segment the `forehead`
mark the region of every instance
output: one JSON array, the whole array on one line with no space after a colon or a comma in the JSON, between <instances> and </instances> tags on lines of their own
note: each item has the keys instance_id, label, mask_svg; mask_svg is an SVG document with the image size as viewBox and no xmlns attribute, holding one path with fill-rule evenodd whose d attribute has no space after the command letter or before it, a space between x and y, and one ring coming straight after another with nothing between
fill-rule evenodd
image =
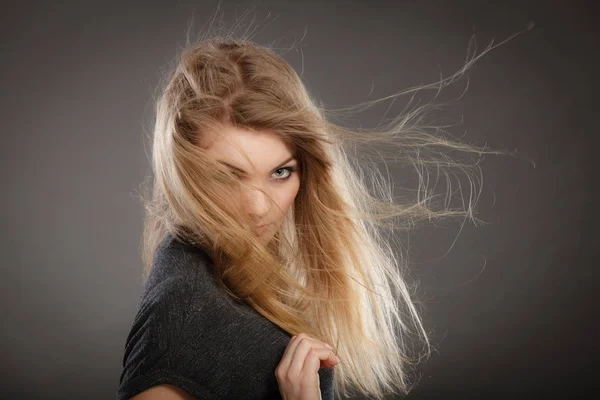
<instances>
[{"instance_id":1,"label":"forehead","mask_svg":"<svg viewBox=\"0 0 600 400\"><path fill-rule=\"evenodd\" d=\"M204 146L207 152L219 160L228 162L237 166L247 171L255 170L262 171L267 171L276 166L287 158L293 155L293 151L290 145L285 142L280 136L268 131L256 131L230 125L226 125L207 134L204 138Z\"/></svg>"}]
</instances>

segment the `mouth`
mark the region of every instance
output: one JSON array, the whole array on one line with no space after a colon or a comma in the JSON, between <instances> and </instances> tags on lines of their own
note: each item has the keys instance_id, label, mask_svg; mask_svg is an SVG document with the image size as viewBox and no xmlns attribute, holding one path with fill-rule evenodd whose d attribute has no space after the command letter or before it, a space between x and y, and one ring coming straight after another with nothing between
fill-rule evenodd
<instances>
[{"instance_id":1,"label":"mouth","mask_svg":"<svg viewBox=\"0 0 600 400\"><path fill-rule=\"evenodd\" d=\"M262 234L263 233L269 228L271 224L265 224L255 227L254 231L258 234Z\"/></svg>"}]
</instances>

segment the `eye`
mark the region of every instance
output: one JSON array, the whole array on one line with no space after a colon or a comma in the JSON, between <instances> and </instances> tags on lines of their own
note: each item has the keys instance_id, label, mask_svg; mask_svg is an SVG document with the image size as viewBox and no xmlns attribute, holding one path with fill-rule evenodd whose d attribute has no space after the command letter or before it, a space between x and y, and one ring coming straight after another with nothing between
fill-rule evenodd
<instances>
[{"instance_id":1,"label":"eye","mask_svg":"<svg viewBox=\"0 0 600 400\"><path fill-rule=\"evenodd\" d=\"M296 167L284 167L276 170L273 174L275 180L286 180L290 178L292 174L296 171Z\"/></svg>"}]
</instances>

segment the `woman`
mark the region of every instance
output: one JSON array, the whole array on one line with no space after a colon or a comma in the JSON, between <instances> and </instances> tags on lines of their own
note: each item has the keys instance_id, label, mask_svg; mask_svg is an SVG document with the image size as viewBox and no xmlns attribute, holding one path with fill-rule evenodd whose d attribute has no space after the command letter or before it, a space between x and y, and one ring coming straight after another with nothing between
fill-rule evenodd
<instances>
[{"instance_id":1,"label":"woman","mask_svg":"<svg viewBox=\"0 0 600 400\"><path fill-rule=\"evenodd\" d=\"M220 37L198 41L184 49L158 100L153 142L153 193L147 201L143 253L148 273L126 347L118 399L139 399L330 399L353 391L379 398L388 393L406 393L410 388L409 369L417 358L409 349L422 343L426 355L430 351L428 338L404 277L407 259L394 253L383 228L406 229L419 219L461 214L474 220L472 210L476 197L470 195L464 209L433 210L428 204L434 197L422 183L414 203L393 204L389 186L378 173L358 164L375 148L377 156L412 163L421 177L430 166L445 172L454 167L466 172L472 185L477 167L452 161L445 150L460 150L481 155L487 151L453 141L418 128L429 106L423 106L398 117L376 131L345 129L329 121L324 110L315 105L296 72L275 52L243 39ZM443 87L465 71L474 58L461 71L438 83Z\"/></svg>"}]
</instances>

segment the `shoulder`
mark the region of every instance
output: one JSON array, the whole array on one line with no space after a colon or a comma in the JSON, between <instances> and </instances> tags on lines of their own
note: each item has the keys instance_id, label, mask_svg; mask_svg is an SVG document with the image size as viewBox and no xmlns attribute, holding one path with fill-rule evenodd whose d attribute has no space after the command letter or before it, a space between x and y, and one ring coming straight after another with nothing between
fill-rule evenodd
<instances>
[{"instance_id":1,"label":"shoulder","mask_svg":"<svg viewBox=\"0 0 600 400\"><path fill-rule=\"evenodd\" d=\"M164 318L173 318L182 317L202 304L210 304L223 297L219 290L215 277L212 272L213 266L211 259L205 251L180 241L169 234L160 243L154 255L153 263L143 285L139 300L136 321L151 318L159 323Z\"/></svg>"},{"instance_id":2,"label":"shoulder","mask_svg":"<svg viewBox=\"0 0 600 400\"><path fill-rule=\"evenodd\" d=\"M142 289L132 332L139 330L150 331L153 337L165 341L176 336L180 336L199 331L199 325L205 326L205 320L212 317L212 310L227 307L228 300L226 296L217 285L216 279L212 271L214 267L211 259L205 251L178 240L169 234L160 243L155 253L153 263ZM174 343L168 343L171 351L174 347Z\"/></svg>"},{"instance_id":3,"label":"shoulder","mask_svg":"<svg viewBox=\"0 0 600 400\"><path fill-rule=\"evenodd\" d=\"M169 235L160 244L156 251L152 267L143 288L135 317L125 345L119 398L126 398L158 384L170 384L184 389L200 398L200 393L205 392L206 383L202 378L210 376L209 365L198 362L198 356L209 351L214 337L219 335L211 330L211 322L215 317L214 311L223 307L224 297L219 290L210 272L211 262L205 252L182 243Z\"/></svg>"},{"instance_id":4,"label":"shoulder","mask_svg":"<svg viewBox=\"0 0 600 400\"><path fill-rule=\"evenodd\" d=\"M119 399L126 398L160 384L172 384L199 398L206 398L206 392L221 398L266 398L271 394L279 393L274 371L286 348L290 335L247 305L236 302L225 293L216 282L213 272L214 265L204 250L179 242L171 237L166 237L157 249L152 268L142 291L137 313L126 343Z\"/></svg>"},{"instance_id":5,"label":"shoulder","mask_svg":"<svg viewBox=\"0 0 600 400\"><path fill-rule=\"evenodd\" d=\"M213 263L210 257L206 251L199 247L193 246L180 240L168 233L159 244L154 254L153 262L144 285L143 295L146 291L152 290L156 287L161 287L178 280L198 279L208 284L213 283L212 274Z\"/></svg>"}]
</instances>

